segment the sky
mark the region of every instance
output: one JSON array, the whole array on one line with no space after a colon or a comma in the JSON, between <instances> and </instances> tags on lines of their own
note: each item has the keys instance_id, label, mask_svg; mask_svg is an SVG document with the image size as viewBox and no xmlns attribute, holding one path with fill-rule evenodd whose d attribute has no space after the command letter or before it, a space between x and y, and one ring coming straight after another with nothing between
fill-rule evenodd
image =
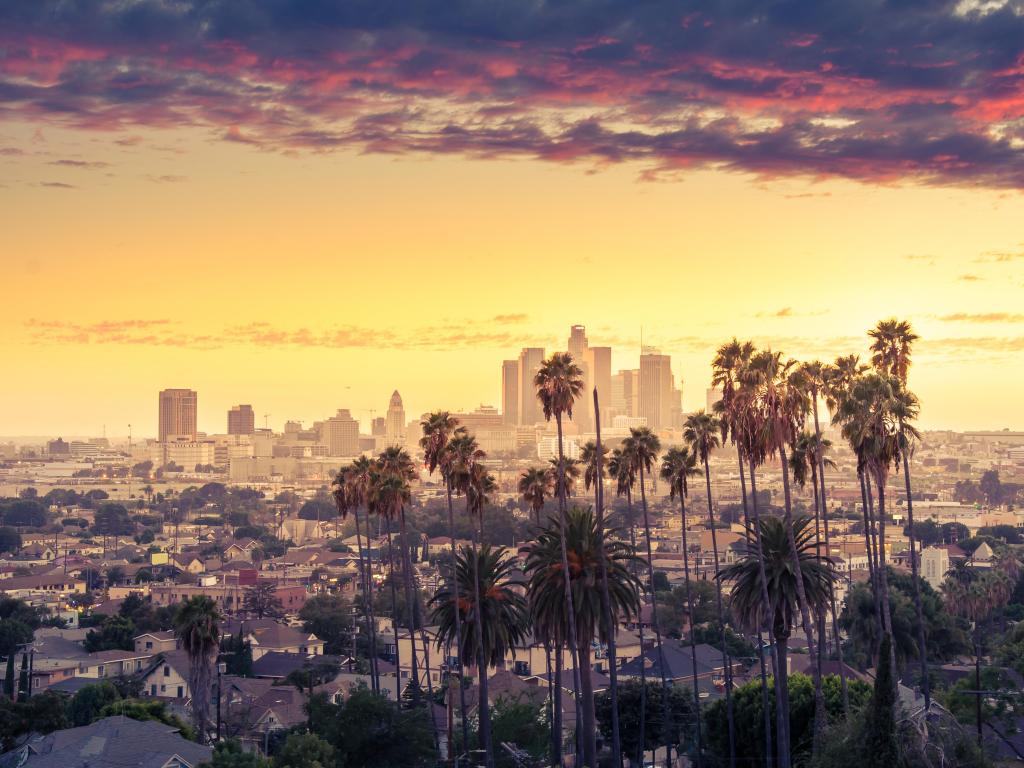
<instances>
[{"instance_id":1,"label":"sky","mask_svg":"<svg viewBox=\"0 0 1024 768\"><path fill-rule=\"evenodd\" d=\"M252 402L261 425L323 418L344 407L362 419L382 414L393 389L402 392L408 414L500 403L500 363L526 345L563 349L571 323L585 324L592 344L612 345L614 369L636 366L640 339L672 355L687 409L703 406L714 348L736 335L805 360L867 351L866 330L885 317L908 318L920 336L909 383L922 400L921 425L930 429L1024 428L1024 302L1024 3L708 2L693 10L674 2L374 2L139 0L65 2L14 0L0 4L0 358L0 435L95 435L155 435L158 389L183 386L199 390L199 429L222 432L230 405Z\"/></svg>"}]
</instances>

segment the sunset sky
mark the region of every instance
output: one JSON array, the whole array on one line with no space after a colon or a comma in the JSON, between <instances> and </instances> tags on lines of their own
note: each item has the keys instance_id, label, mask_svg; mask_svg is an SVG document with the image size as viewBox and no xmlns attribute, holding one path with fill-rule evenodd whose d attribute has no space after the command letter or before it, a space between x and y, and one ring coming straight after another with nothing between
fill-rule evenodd
<instances>
[{"instance_id":1,"label":"sunset sky","mask_svg":"<svg viewBox=\"0 0 1024 768\"><path fill-rule=\"evenodd\" d=\"M428 409L500 404L500 363L526 345L564 348L570 323L586 324L591 343L615 346L613 369L636 366L640 338L672 355L687 409L702 406L714 347L736 334L805 359L866 351L865 331L884 316L910 319L920 336L910 383L920 397L925 428L1024 428L1024 4L994 0L876 4L847 2L705 3L692 12L675 2L285 2L11 0L0 4L0 349L0 435L123 435L155 436L158 389L183 386L199 390L199 429L221 433L231 404L253 403L259 424L322 418L345 406L364 420L398 388L411 418Z\"/></svg>"}]
</instances>

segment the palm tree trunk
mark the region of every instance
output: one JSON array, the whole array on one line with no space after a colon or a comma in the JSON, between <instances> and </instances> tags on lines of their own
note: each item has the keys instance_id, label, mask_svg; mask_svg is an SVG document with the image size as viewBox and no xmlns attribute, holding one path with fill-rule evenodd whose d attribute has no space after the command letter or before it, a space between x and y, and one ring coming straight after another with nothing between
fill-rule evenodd
<instances>
[{"instance_id":1,"label":"palm tree trunk","mask_svg":"<svg viewBox=\"0 0 1024 768\"><path fill-rule=\"evenodd\" d=\"M918 626L918 645L921 669L922 683L922 690L925 702L925 714L930 711L931 696L923 609L920 591L916 538L914 530L913 504L911 496L911 484L908 451L904 449L902 455L907 504L913 595ZM902 423L900 427L902 433Z\"/></svg>"},{"instance_id":2,"label":"palm tree trunk","mask_svg":"<svg viewBox=\"0 0 1024 768\"><path fill-rule=\"evenodd\" d=\"M573 691L578 711L579 709L581 690L581 673L579 658L575 610L571 584L571 575L568 564L566 544L567 528L567 509L565 493L564 452L562 420L562 415L559 411L556 416L559 458L558 482L560 521L560 546L568 617L569 621L568 634L570 655L573 666Z\"/></svg>"},{"instance_id":3,"label":"palm tree trunk","mask_svg":"<svg viewBox=\"0 0 1024 768\"><path fill-rule=\"evenodd\" d=\"M468 749L469 741L467 716L462 658L461 604L459 598L459 586L456 574L457 552L455 541L454 518L451 477L445 476L451 555L451 563L453 590L455 605L454 613L456 634L455 645L456 666L459 682L460 712L463 743L463 748ZM453 765L457 765L454 748L452 749Z\"/></svg>"},{"instance_id":4,"label":"palm tree trunk","mask_svg":"<svg viewBox=\"0 0 1024 768\"><path fill-rule=\"evenodd\" d=\"M557 644L554 653L554 677L553 684L557 729L554 735L556 742L555 749L557 754L554 765L561 766L563 754L562 744L563 724L562 697L562 677L564 653L561 644Z\"/></svg>"},{"instance_id":5,"label":"palm tree trunk","mask_svg":"<svg viewBox=\"0 0 1024 768\"><path fill-rule=\"evenodd\" d=\"M694 698L696 755L696 768L701 768L703 762L701 725L696 646L694 627L693 605L688 556L688 547L686 521L685 492L680 488L681 519L682 525L682 555L684 568L685 590L691 657L693 694Z\"/></svg>"},{"instance_id":6,"label":"palm tree trunk","mask_svg":"<svg viewBox=\"0 0 1024 768\"><path fill-rule=\"evenodd\" d=\"M546 667L548 686L548 698L550 713L551 751L551 764L558 766L561 762L561 743L562 723L561 700L560 686L556 686L552 666L552 653L550 643L546 638L544 642ZM560 667L557 667L558 662L556 661L556 670L554 674L557 674L560 683Z\"/></svg>"},{"instance_id":7,"label":"palm tree trunk","mask_svg":"<svg viewBox=\"0 0 1024 768\"><path fill-rule=\"evenodd\" d=\"M642 608L638 617L638 630L640 653L640 704L638 750L637 760L640 765L644 765L645 740L646 732L646 679L644 638ZM635 522L633 512L631 488L627 488L627 511L629 518L629 523L631 550L636 552L636 539ZM635 577L636 573L635 565L631 567Z\"/></svg>"},{"instance_id":8,"label":"palm tree trunk","mask_svg":"<svg viewBox=\"0 0 1024 768\"><path fill-rule=\"evenodd\" d=\"M483 641L482 598L479 568L479 552L483 537L483 511L481 510L478 533L474 532L474 543L473 561L474 601L473 612L476 634L478 681L478 704L479 742L485 753L486 768L495 768L495 761L491 736L491 725L488 688L488 660L485 655ZM467 493L467 509L469 505L469 498Z\"/></svg>"},{"instance_id":9,"label":"palm tree trunk","mask_svg":"<svg viewBox=\"0 0 1024 768\"><path fill-rule=\"evenodd\" d=\"M403 576L408 626L408 633L411 651L411 677L413 684L413 705L418 707L421 700L420 679L418 675L418 663L414 631L416 630L415 608L413 597L411 562L409 555L405 514L403 508L399 514L401 542L400 555L402 559L403 569Z\"/></svg>"},{"instance_id":10,"label":"palm tree trunk","mask_svg":"<svg viewBox=\"0 0 1024 768\"><path fill-rule=\"evenodd\" d=\"M879 582L882 593L882 606L887 632L892 633L892 626L891 609L889 597L885 550L885 479L880 473L876 480L878 488L879 549ZM890 642L892 669L896 671L895 656L895 648ZM898 684L898 675L894 674L894 685Z\"/></svg>"},{"instance_id":11,"label":"palm tree trunk","mask_svg":"<svg viewBox=\"0 0 1024 768\"><path fill-rule=\"evenodd\" d=\"M815 557L820 563L822 558L821 513L823 499L819 494L817 471L817 463L813 461L811 466L814 512L815 538ZM819 679L823 677L823 667L826 642L825 605L817 606L815 618L818 643L815 662Z\"/></svg>"},{"instance_id":12,"label":"palm tree trunk","mask_svg":"<svg viewBox=\"0 0 1024 768\"><path fill-rule=\"evenodd\" d=\"M722 656L724 671L726 691L726 703L729 739L729 762L730 768L736 768L736 757L735 722L732 698L732 672L730 656L728 650L722 592L722 586L719 578L720 568L719 555L713 508L708 457L706 451L702 457L705 471L706 491L709 524L712 539L715 575L718 622L722 645Z\"/></svg>"},{"instance_id":13,"label":"palm tree trunk","mask_svg":"<svg viewBox=\"0 0 1024 768\"><path fill-rule=\"evenodd\" d=\"M797 596L801 614L802 624L808 644L809 656L813 659L816 654L814 628L810 618L810 613L803 581L799 554L796 545L792 521L792 505L788 466L785 445L779 439L778 448L782 471L785 507L784 522L796 577ZM820 671L816 665L812 664L814 691L815 713L812 749L812 755L817 753L827 720L821 681Z\"/></svg>"},{"instance_id":14,"label":"palm tree trunk","mask_svg":"<svg viewBox=\"0 0 1024 768\"><path fill-rule=\"evenodd\" d=\"M759 505L757 496L756 475L755 467L753 461L748 461L752 506L754 514L754 528L758 559L762 599L767 617L765 623L768 631L773 663L776 706L776 736L779 768L790 768L791 763L788 712L786 704L788 697L788 671L784 648L780 651L774 624L775 608L771 601L767 587L767 581L761 533Z\"/></svg>"},{"instance_id":15,"label":"palm tree trunk","mask_svg":"<svg viewBox=\"0 0 1024 768\"><path fill-rule=\"evenodd\" d=\"M583 766L597 766L596 730L593 679L589 673L591 660L590 641L582 639L578 643L581 662L584 671L581 675L581 681L582 697L581 702L582 724L584 735L583 743L584 747Z\"/></svg>"},{"instance_id":16,"label":"palm tree trunk","mask_svg":"<svg viewBox=\"0 0 1024 768\"><path fill-rule=\"evenodd\" d=\"M618 700L617 656L616 639L618 620L613 611L607 575L607 565L604 555L599 560L602 585L602 598L604 605L604 619L607 642L607 656L609 665L612 744L614 766L622 767L622 758ZM597 387L593 390L597 470L595 484L595 503L599 541L599 552L605 553L605 527L603 497L603 465L599 403Z\"/></svg>"},{"instance_id":17,"label":"palm tree trunk","mask_svg":"<svg viewBox=\"0 0 1024 768\"><path fill-rule=\"evenodd\" d=\"M762 706L764 723L765 751L766 768L771 768L773 759L772 730L768 691L767 686L767 666L764 654L762 627L758 626L757 631L758 652L761 681ZM742 506L744 518L744 524L747 531L751 531L751 524L748 509L748 503L746 483L742 453L738 445L737 452L738 466L741 489ZM685 516L683 523L685 528Z\"/></svg>"},{"instance_id":18,"label":"palm tree trunk","mask_svg":"<svg viewBox=\"0 0 1024 768\"><path fill-rule=\"evenodd\" d=\"M395 646L396 692L396 704L400 707L402 695L400 651L398 640L399 633L398 624L397 597L397 588L395 582L395 577L391 523L390 518L386 522L386 529L388 545L389 579L391 585L392 607L392 623Z\"/></svg>"},{"instance_id":19,"label":"palm tree trunk","mask_svg":"<svg viewBox=\"0 0 1024 768\"><path fill-rule=\"evenodd\" d=\"M816 442L815 460L817 467L817 479L820 501L822 523L826 555L831 558L830 542L824 476L824 460L820 424L818 414L818 399L816 389L813 395L813 414ZM829 583L830 606L834 641L837 652L837 657L839 664L842 696L844 715L848 716L849 710L848 684L843 654L842 643L839 631L837 615L834 583Z\"/></svg>"},{"instance_id":20,"label":"palm tree trunk","mask_svg":"<svg viewBox=\"0 0 1024 768\"><path fill-rule=\"evenodd\" d=\"M371 687L374 692L380 692L380 682L377 661L376 630L373 613L372 578L367 567L367 562L369 558L364 556L364 549L362 543L361 527L359 520L358 507L354 511L360 572L362 582L361 587L363 591L365 624L369 646Z\"/></svg>"},{"instance_id":21,"label":"palm tree trunk","mask_svg":"<svg viewBox=\"0 0 1024 768\"><path fill-rule=\"evenodd\" d=\"M644 483L644 470L642 462L640 468L640 485L647 556L648 581L651 596L652 614L652 623L655 635L655 640L659 656L659 664L662 690L665 743L666 751L666 768L671 768L671 757L672 753L671 736L673 732L669 699L669 688L665 658L657 612L657 601L654 582L653 558L647 501Z\"/></svg>"},{"instance_id":22,"label":"palm tree trunk","mask_svg":"<svg viewBox=\"0 0 1024 768\"><path fill-rule=\"evenodd\" d=\"M881 607L880 589L878 583L878 569L875 557L873 526L873 515L869 499L866 473L858 467L858 474L861 488L866 547L869 571L869 578L874 599L874 610L877 629L871 651L871 662L876 663L884 628Z\"/></svg>"}]
</instances>

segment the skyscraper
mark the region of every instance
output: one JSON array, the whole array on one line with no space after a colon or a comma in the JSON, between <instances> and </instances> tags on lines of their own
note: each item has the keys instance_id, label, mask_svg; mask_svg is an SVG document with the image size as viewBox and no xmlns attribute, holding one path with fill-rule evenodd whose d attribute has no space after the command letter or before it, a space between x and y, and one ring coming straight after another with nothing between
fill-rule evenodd
<instances>
[{"instance_id":1,"label":"skyscraper","mask_svg":"<svg viewBox=\"0 0 1024 768\"><path fill-rule=\"evenodd\" d=\"M581 363L585 359L588 342L584 325L572 325L570 331L570 335L568 341L568 351L577 363Z\"/></svg>"},{"instance_id":2,"label":"skyscraper","mask_svg":"<svg viewBox=\"0 0 1024 768\"><path fill-rule=\"evenodd\" d=\"M653 348L644 348L640 358L639 416L646 418L648 427L655 430L672 427L673 397L673 384L670 356L661 354ZM674 400L678 403L678 397Z\"/></svg>"},{"instance_id":3,"label":"skyscraper","mask_svg":"<svg viewBox=\"0 0 1024 768\"><path fill-rule=\"evenodd\" d=\"M596 388L598 392L601 411L602 420L607 422L607 415L612 407L611 362L611 347L590 347L588 351L588 360L591 388ZM588 411L592 412L593 404L592 400L593 394L591 390L586 393Z\"/></svg>"},{"instance_id":4,"label":"skyscraper","mask_svg":"<svg viewBox=\"0 0 1024 768\"><path fill-rule=\"evenodd\" d=\"M321 442L327 445L330 456L353 456L359 453L359 423L351 415L348 409L339 409L336 415L326 420L323 424L321 435Z\"/></svg>"},{"instance_id":5,"label":"skyscraper","mask_svg":"<svg viewBox=\"0 0 1024 768\"><path fill-rule=\"evenodd\" d=\"M197 425L197 392L187 389L167 389L159 392L158 440L162 442L181 440L196 441L198 436Z\"/></svg>"},{"instance_id":6,"label":"skyscraper","mask_svg":"<svg viewBox=\"0 0 1024 768\"><path fill-rule=\"evenodd\" d=\"M247 404L235 406L228 411L227 432L231 435L249 435L255 433L255 415L252 406Z\"/></svg>"},{"instance_id":7,"label":"skyscraper","mask_svg":"<svg viewBox=\"0 0 1024 768\"><path fill-rule=\"evenodd\" d=\"M519 417L520 409L520 391L519 360L505 360L502 364L502 408L503 420L505 424L516 425L520 423Z\"/></svg>"},{"instance_id":8,"label":"skyscraper","mask_svg":"<svg viewBox=\"0 0 1024 768\"><path fill-rule=\"evenodd\" d=\"M399 392L395 390L391 397L388 408L386 418L385 441L390 446L401 446L405 444L406 428L404 406Z\"/></svg>"},{"instance_id":9,"label":"skyscraper","mask_svg":"<svg viewBox=\"0 0 1024 768\"><path fill-rule=\"evenodd\" d=\"M573 420L581 431L589 429L592 424L592 390L593 384L592 365L586 333L584 325L572 325L567 346L567 350L576 364L582 370L584 386L580 401L573 409Z\"/></svg>"},{"instance_id":10,"label":"skyscraper","mask_svg":"<svg viewBox=\"0 0 1024 768\"><path fill-rule=\"evenodd\" d=\"M523 348L520 353L519 364L520 424L529 426L544 420L543 413L540 403L536 396L536 390L534 384L534 378L543 363L545 352L543 348Z\"/></svg>"}]
</instances>

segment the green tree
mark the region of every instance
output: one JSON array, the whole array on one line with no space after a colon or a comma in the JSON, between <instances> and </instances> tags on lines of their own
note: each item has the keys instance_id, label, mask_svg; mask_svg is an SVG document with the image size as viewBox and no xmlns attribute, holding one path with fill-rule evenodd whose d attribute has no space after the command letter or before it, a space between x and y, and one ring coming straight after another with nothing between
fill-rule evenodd
<instances>
[{"instance_id":1,"label":"green tree","mask_svg":"<svg viewBox=\"0 0 1024 768\"><path fill-rule=\"evenodd\" d=\"M882 639L878 668L865 726L864 741L867 768L892 768L899 765L900 757L896 725L896 689L891 660L891 638L887 633Z\"/></svg>"},{"instance_id":2,"label":"green tree","mask_svg":"<svg viewBox=\"0 0 1024 768\"><path fill-rule=\"evenodd\" d=\"M31 642L33 638L33 630L23 622L16 619L1 619L0 624L0 655L7 656L16 653L19 647Z\"/></svg>"},{"instance_id":3,"label":"green tree","mask_svg":"<svg viewBox=\"0 0 1024 768\"><path fill-rule=\"evenodd\" d=\"M20 535L15 528L8 526L0 527L0 553L16 552L21 548L22 540Z\"/></svg>"},{"instance_id":4,"label":"green tree","mask_svg":"<svg viewBox=\"0 0 1024 768\"><path fill-rule=\"evenodd\" d=\"M620 683L618 694L622 748L626 755L638 755L642 743L645 749L655 749L668 743L679 746L680 752L695 744L696 726L694 695L689 687L674 684L669 690L669 715L670 727L666 728L663 708L652 708L643 719L643 738L641 742L641 708L645 701L659 697L661 689L660 683L652 682L641 683L638 679L630 679ZM611 725L611 700L609 692L602 692L595 697L595 706L597 721L603 733L609 733Z\"/></svg>"},{"instance_id":5,"label":"green tree","mask_svg":"<svg viewBox=\"0 0 1024 768\"><path fill-rule=\"evenodd\" d=\"M535 763L540 763L547 753L549 736L546 712L542 706L532 703L521 696L512 697L500 694L492 706L492 731L495 742L499 744L508 743L526 752ZM497 768L519 768L515 759L507 752L503 750L496 755Z\"/></svg>"},{"instance_id":6,"label":"green tree","mask_svg":"<svg viewBox=\"0 0 1024 768\"><path fill-rule=\"evenodd\" d=\"M279 618L285 614L280 600L276 595L277 586L275 581L265 580L260 581L245 590L243 598L243 610L251 617L262 619L266 617Z\"/></svg>"},{"instance_id":7,"label":"green tree","mask_svg":"<svg viewBox=\"0 0 1024 768\"><path fill-rule=\"evenodd\" d=\"M106 618L97 630L92 628L87 634L85 640L85 648L89 653L107 650L134 650L134 638L137 633L136 628L131 620L120 615L114 615Z\"/></svg>"},{"instance_id":8,"label":"green tree","mask_svg":"<svg viewBox=\"0 0 1024 768\"><path fill-rule=\"evenodd\" d=\"M291 733L286 739L278 754L273 758L273 768L332 768L335 764L335 750L329 743L313 733Z\"/></svg>"},{"instance_id":9,"label":"green tree","mask_svg":"<svg viewBox=\"0 0 1024 768\"><path fill-rule=\"evenodd\" d=\"M169 710L165 702L151 699L142 700L138 699L114 701L103 706L94 719L99 719L111 716L121 716L141 721L153 721L163 723L179 730L182 736L187 739L196 740L195 732L190 726Z\"/></svg>"},{"instance_id":10,"label":"green tree","mask_svg":"<svg viewBox=\"0 0 1024 768\"><path fill-rule=\"evenodd\" d=\"M324 653L338 655L350 650L352 628L352 604L342 595L323 594L312 596L303 606L298 615L303 624L303 631L316 635L325 642Z\"/></svg>"},{"instance_id":11,"label":"green tree","mask_svg":"<svg viewBox=\"0 0 1024 768\"><path fill-rule=\"evenodd\" d=\"M72 726L76 727L85 726L98 719L100 712L107 706L120 700L120 696L114 686L108 681L87 685L76 692L67 703L67 714Z\"/></svg>"},{"instance_id":12,"label":"green tree","mask_svg":"<svg viewBox=\"0 0 1024 768\"><path fill-rule=\"evenodd\" d=\"M272 768L272 762L263 758L254 752L245 751L239 741L235 739L226 739L216 744L210 762L200 764L200 768Z\"/></svg>"}]
</instances>

